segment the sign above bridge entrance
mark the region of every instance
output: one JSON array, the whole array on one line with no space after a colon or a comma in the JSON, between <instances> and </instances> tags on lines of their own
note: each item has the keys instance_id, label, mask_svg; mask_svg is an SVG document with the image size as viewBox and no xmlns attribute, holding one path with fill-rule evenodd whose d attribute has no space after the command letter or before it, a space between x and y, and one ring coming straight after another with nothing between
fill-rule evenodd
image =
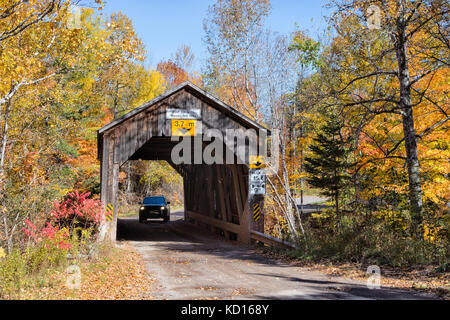
<instances>
[{"instance_id":1,"label":"sign above bridge entrance","mask_svg":"<svg viewBox=\"0 0 450 320\"><path fill-rule=\"evenodd\" d=\"M177 120L172 120L172 136L195 136L196 134L197 120L187 120L175 119Z\"/></svg>"}]
</instances>

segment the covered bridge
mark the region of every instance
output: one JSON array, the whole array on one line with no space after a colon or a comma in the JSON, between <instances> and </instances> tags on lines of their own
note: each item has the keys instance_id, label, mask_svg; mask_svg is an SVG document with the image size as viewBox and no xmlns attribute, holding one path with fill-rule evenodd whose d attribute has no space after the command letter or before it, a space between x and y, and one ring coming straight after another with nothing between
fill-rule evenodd
<instances>
[{"instance_id":1,"label":"covered bridge","mask_svg":"<svg viewBox=\"0 0 450 320\"><path fill-rule=\"evenodd\" d=\"M98 135L98 155L101 162L101 198L104 204L113 208L114 213L113 221L106 224L106 231L114 241L116 237L119 179L120 167L130 160L165 160L183 177L184 189L185 220L208 226L211 231L221 231L229 239L245 243L250 242L250 230L264 232L264 218L253 221L251 212L254 200L249 198L249 164L214 164L208 165L203 162L174 164L172 152L178 142L173 141L172 136L187 135L202 139L202 133L209 129L216 129L225 134L227 129L253 129L260 135L269 135L268 130L191 83L186 82L125 115L99 130ZM208 146L203 141L201 145L202 150ZM264 199L259 198L258 203Z\"/></svg>"}]
</instances>

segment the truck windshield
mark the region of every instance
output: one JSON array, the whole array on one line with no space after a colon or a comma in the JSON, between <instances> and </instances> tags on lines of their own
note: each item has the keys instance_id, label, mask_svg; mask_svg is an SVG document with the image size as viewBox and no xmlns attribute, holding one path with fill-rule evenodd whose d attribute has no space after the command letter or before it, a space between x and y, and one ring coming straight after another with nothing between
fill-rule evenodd
<instances>
[{"instance_id":1,"label":"truck windshield","mask_svg":"<svg viewBox=\"0 0 450 320\"><path fill-rule=\"evenodd\" d=\"M143 204L146 205L150 205L165 206L166 204L165 198L163 197L147 197L149 198L145 198Z\"/></svg>"}]
</instances>

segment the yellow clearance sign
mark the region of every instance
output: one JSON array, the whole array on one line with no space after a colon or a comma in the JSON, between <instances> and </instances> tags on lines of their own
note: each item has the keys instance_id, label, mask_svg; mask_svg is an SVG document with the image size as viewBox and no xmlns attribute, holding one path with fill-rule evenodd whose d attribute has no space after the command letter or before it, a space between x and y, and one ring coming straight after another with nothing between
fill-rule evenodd
<instances>
[{"instance_id":1,"label":"yellow clearance sign","mask_svg":"<svg viewBox=\"0 0 450 320\"><path fill-rule=\"evenodd\" d=\"M172 120L172 136L195 136L196 134L196 130L197 120Z\"/></svg>"}]
</instances>

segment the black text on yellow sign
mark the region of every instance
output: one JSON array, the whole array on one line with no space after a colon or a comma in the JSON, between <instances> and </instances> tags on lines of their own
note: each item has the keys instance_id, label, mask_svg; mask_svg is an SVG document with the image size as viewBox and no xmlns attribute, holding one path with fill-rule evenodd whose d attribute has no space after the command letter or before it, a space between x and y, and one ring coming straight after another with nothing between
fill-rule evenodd
<instances>
[{"instance_id":1,"label":"black text on yellow sign","mask_svg":"<svg viewBox=\"0 0 450 320\"><path fill-rule=\"evenodd\" d=\"M197 120L172 120L172 136L195 136L196 134Z\"/></svg>"},{"instance_id":2,"label":"black text on yellow sign","mask_svg":"<svg viewBox=\"0 0 450 320\"><path fill-rule=\"evenodd\" d=\"M113 220L113 206L110 204L108 204L106 208L106 220L110 222L114 221Z\"/></svg>"},{"instance_id":3,"label":"black text on yellow sign","mask_svg":"<svg viewBox=\"0 0 450 320\"><path fill-rule=\"evenodd\" d=\"M254 220L255 222L259 222L261 219L261 208L259 204L255 204L254 207Z\"/></svg>"}]
</instances>

